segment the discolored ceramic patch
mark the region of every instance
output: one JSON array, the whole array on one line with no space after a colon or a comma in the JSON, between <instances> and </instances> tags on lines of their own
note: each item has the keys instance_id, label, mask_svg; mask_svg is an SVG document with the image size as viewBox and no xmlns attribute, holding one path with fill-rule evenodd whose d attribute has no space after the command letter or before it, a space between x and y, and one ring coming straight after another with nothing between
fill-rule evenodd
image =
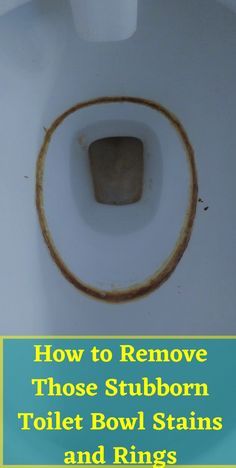
<instances>
[{"instance_id":1,"label":"discolored ceramic patch","mask_svg":"<svg viewBox=\"0 0 236 468\"><path fill-rule=\"evenodd\" d=\"M135 203L141 199L143 190L143 175L144 167L143 144L140 139L132 137L110 137L97 140L90 145L89 150L90 164L96 201L103 204L114 205L125 205Z\"/></svg>"}]
</instances>

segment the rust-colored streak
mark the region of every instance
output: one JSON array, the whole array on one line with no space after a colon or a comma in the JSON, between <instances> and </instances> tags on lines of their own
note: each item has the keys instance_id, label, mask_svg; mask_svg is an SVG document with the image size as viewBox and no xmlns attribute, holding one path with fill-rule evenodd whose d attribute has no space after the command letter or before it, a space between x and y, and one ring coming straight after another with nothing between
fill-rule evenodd
<instances>
[{"instance_id":1,"label":"rust-colored streak","mask_svg":"<svg viewBox=\"0 0 236 468\"><path fill-rule=\"evenodd\" d=\"M112 303L120 303L140 298L150 293L160 287L163 283L167 281L176 268L188 245L191 235L195 217L198 197L198 187L197 174L194 155L194 151L184 128L176 116L160 104L150 100L137 97L132 97L124 96L118 97L102 97L79 103L67 110L57 118L46 132L43 144L38 157L36 171L36 205L41 229L47 246L52 258L66 279L78 289L93 298ZM142 283L123 289L108 291L94 288L83 282L77 277L70 270L61 257L55 245L49 229L44 208L44 200L43 187L44 169L47 152L52 136L56 130L68 116L86 107L102 104L119 103L123 102L146 106L160 113L166 117L174 127L178 133L184 145L189 166L190 180L190 188L189 203L181 232L175 247L169 257L159 270Z\"/></svg>"}]
</instances>

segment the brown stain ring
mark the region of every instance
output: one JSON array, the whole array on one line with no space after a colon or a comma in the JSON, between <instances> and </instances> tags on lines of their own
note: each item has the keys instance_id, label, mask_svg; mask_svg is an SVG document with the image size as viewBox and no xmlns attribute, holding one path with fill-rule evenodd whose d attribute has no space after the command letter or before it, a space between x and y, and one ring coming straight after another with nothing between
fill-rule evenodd
<instances>
[{"instance_id":1,"label":"brown stain ring","mask_svg":"<svg viewBox=\"0 0 236 468\"><path fill-rule=\"evenodd\" d=\"M124 96L120 97L102 97L79 103L67 110L57 118L46 132L43 144L39 153L36 168L36 205L40 224L43 236L52 258L66 279L79 290L93 298L112 303L119 303L140 298L150 293L160 287L163 283L167 281L176 268L188 245L191 235L195 217L198 197L198 187L197 174L195 162L194 151L184 128L176 116L160 104L150 100L141 98ZM190 171L190 186L189 203L182 228L177 243L171 254L161 268L144 282L132 286L128 288L108 291L94 288L83 282L77 277L70 270L61 257L55 245L49 229L44 208L44 198L43 189L44 169L47 152L52 136L56 130L68 116L82 109L90 106L111 103L131 103L146 106L154 110L159 112L167 118L177 131L183 143L185 149Z\"/></svg>"}]
</instances>

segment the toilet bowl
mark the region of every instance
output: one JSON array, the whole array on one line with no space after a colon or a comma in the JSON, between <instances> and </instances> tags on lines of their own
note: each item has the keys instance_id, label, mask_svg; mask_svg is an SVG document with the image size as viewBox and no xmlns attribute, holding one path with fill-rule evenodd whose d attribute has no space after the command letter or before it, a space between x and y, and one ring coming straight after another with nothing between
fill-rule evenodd
<instances>
[{"instance_id":1,"label":"toilet bowl","mask_svg":"<svg viewBox=\"0 0 236 468\"><path fill-rule=\"evenodd\" d=\"M79 104L61 115L47 131L38 159L36 179L36 200L41 228L51 255L66 279L80 290L95 298L115 302L120 302L140 297L147 294L162 285L174 271L188 244L192 229L196 211L198 189L194 153L185 131L180 122L163 107L150 101L129 97L107 97ZM89 148L96 143L109 139L125 138L142 142L144 174L139 198L123 203L97 200L92 185L92 179L89 167ZM126 185L121 186L121 195L130 189L126 174L135 171L135 162L133 168L124 168L122 179L126 179ZM108 162L113 156L113 148L109 147L107 151ZM127 150L126 163L130 154ZM112 171L108 176L112 178ZM96 161L96 152L93 156Z\"/></svg>"},{"instance_id":2,"label":"toilet bowl","mask_svg":"<svg viewBox=\"0 0 236 468\"><path fill-rule=\"evenodd\" d=\"M0 317L3 333L41 334L79 333L100 334L226 334L235 328L235 248L234 241L235 157L235 89L236 67L234 58L236 18L232 3L212 0L183 0L179 3L168 0L138 1L136 32L124 40L84 37L69 2L62 0L32 0L10 10L17 2L3 2L5 14L0 17L0 57L1 131L0 146L2 158L1 184L1 236L3 251L1 266L2 290L0 301L1 308L9 312ZM115 138L137 138L143 144L143 163L142 194L136 203L117 205L99 203L96 199L89 155L89 146L100 139ZM42 185L38 184L38 214L35 205L35 172L40 153L44 163ZM191 189L198 185L199 192L194 191L194 215L187 231ZM184 232L184 244L163 277L163 270L173 257ZM194 161L194 174L189 164L189 148Z\"/></svg>"}]
</instances>

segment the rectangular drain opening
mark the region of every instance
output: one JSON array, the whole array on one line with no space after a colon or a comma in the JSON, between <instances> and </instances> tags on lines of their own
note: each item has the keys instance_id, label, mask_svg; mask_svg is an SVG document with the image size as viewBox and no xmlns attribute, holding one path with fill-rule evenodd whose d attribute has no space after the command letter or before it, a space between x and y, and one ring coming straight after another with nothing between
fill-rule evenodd
<instances>
[{"instance_id":1,"label":"rectangular drain opening","mask_svg":"<svg viewBox=\"0 0 236 468\"><path fill-rule=\"evenodd\" d=\"M113 205L124 205L136 203L141 199L143 190L144 166L144 152L143 143L140 139L133 137L107 137L93 142L89 147L89 151L90 165L93 181L95 198L98 203Z\"/></svg>"}]
</instances>

